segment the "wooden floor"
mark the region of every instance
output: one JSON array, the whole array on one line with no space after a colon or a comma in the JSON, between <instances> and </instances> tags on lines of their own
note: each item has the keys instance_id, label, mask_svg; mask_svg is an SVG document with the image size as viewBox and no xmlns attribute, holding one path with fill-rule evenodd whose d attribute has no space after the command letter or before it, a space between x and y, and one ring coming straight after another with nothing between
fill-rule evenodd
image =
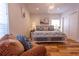
<instances>
[{"instance_id":1,"label":"wooden floor","mask_svg":"<svg viewBox=\"0 0 79 59\"><path fill-rule=\"evenodd\" d=\"M68 40L64 43L51 43L53 42L49 43L39 43L39 45L44 45L46 47L47 51L47 55L50 56L79 56L79 43L72 40Z\"/></svg>"}]
</instances>

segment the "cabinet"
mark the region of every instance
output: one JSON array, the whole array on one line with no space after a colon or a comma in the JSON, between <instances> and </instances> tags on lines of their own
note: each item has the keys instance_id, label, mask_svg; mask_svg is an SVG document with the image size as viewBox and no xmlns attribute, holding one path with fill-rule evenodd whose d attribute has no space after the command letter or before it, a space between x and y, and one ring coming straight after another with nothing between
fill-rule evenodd
<instances>
[{"instance_id":1,"label":"cabinet","mask_svg":"<svg viewBox=\"0 0 79 59\"><path fill-rule=\"evenodd\" d=\"M76 12L71 13L70 16L70 36L73 40L77 40L78 38L78 25L79 21L78 23L79 18L79 14L77 10Z\"/></svg>"},{"instance_id":2,"label":"cabinet","mask_svg":"<svg viewBox=\"0 0 79 59\"><path fill-rule=\"evenodd\" d=\"M67 37L77 41L79 41L78 37L79 33L79 11L74 11L64 15L63 16L63 25L62 23L63 27L63 32L67 34L65 35L69 36Z\"/></svg>"}]
</instances>

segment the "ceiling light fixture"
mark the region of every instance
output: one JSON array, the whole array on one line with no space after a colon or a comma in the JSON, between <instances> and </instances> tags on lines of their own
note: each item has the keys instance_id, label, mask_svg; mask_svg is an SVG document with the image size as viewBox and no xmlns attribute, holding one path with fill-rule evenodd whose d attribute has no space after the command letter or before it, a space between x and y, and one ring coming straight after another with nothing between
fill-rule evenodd
<instances>
[{"instance_id":1,"label":"ceiling light fixture","mask_svg":"<svg viewBox=\"0 0 79 59\"><path fill-rule=\"evenodd\" d=\"M53 4L52 6L49 6L49 10L53 9L54 8Z\"/></svg>"},{"instance_id":2,"label":"ceiling light fixture","mask_svg":"<svg viewBox=\"0 0 79 59\"><path fill-rule=\"evenodd\" d=\"M57 10L60 10L60 8L57 8Z\"/></svg>"},{"instance_id":3,"label":"ceiling light fixture","mask_svg":"<svg viewBox=\"0 0 79 59\"><path fill-rule=\"evenodd\" d=\"M50 10L51 10L55 7L54 4L50 4L48 8Z\"/></svg>"},{"instance_id":4,"label":"ceiling light fixture","mask_svg":"<svg viewBox=\"0 0 79 59\"><path fill-rule=\"evenodd\" d=\"M36 8L36 10L39 10L39 8Z\"/></svg>"}]
</instances>

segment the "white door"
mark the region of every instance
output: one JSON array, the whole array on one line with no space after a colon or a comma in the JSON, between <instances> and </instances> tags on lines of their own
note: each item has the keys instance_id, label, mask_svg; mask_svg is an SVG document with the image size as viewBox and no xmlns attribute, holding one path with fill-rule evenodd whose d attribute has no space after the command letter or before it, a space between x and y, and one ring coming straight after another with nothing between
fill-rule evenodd
<instances>
[{"instance_id":1,"label":"white door","mask_svg":"<svg viewBox=\"0 0 79 59\"><path fill-rule=\"evenodd\" d=\"M74 39L72 40L77 40L77 31L78 27L77 29L78 25L78 22L77 24L78 20L78 12L74 12L70 14L70 38Z\"/></svg>"},{"instance_id":2,"label":"white door","mask_svg":"<svg viewBox=\"0 0 79 59\"><path fill-rule=\"evenodd\" d=\"M69 15L67 14L68 15L64 15L63 20L63 31L67 36L69 39Z\"/></svg>"}]
</instances>

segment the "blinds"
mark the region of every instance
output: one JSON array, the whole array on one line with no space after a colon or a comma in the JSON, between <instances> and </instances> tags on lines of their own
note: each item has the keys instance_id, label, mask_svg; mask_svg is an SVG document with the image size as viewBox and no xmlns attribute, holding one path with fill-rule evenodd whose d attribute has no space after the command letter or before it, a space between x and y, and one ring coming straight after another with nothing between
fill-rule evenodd
<instances>
[{"instance_id":1,"label":"blinds","mask_svg":"<svg viewBox=\"0 0 79 59\"><path fill-rule=\"evenodd\" d=\"M0 2L0 38L4 35L8 33L8 26L9 28L8 23L8 5L4 3L1 4Z\"/></svg>"}]
</instances>

